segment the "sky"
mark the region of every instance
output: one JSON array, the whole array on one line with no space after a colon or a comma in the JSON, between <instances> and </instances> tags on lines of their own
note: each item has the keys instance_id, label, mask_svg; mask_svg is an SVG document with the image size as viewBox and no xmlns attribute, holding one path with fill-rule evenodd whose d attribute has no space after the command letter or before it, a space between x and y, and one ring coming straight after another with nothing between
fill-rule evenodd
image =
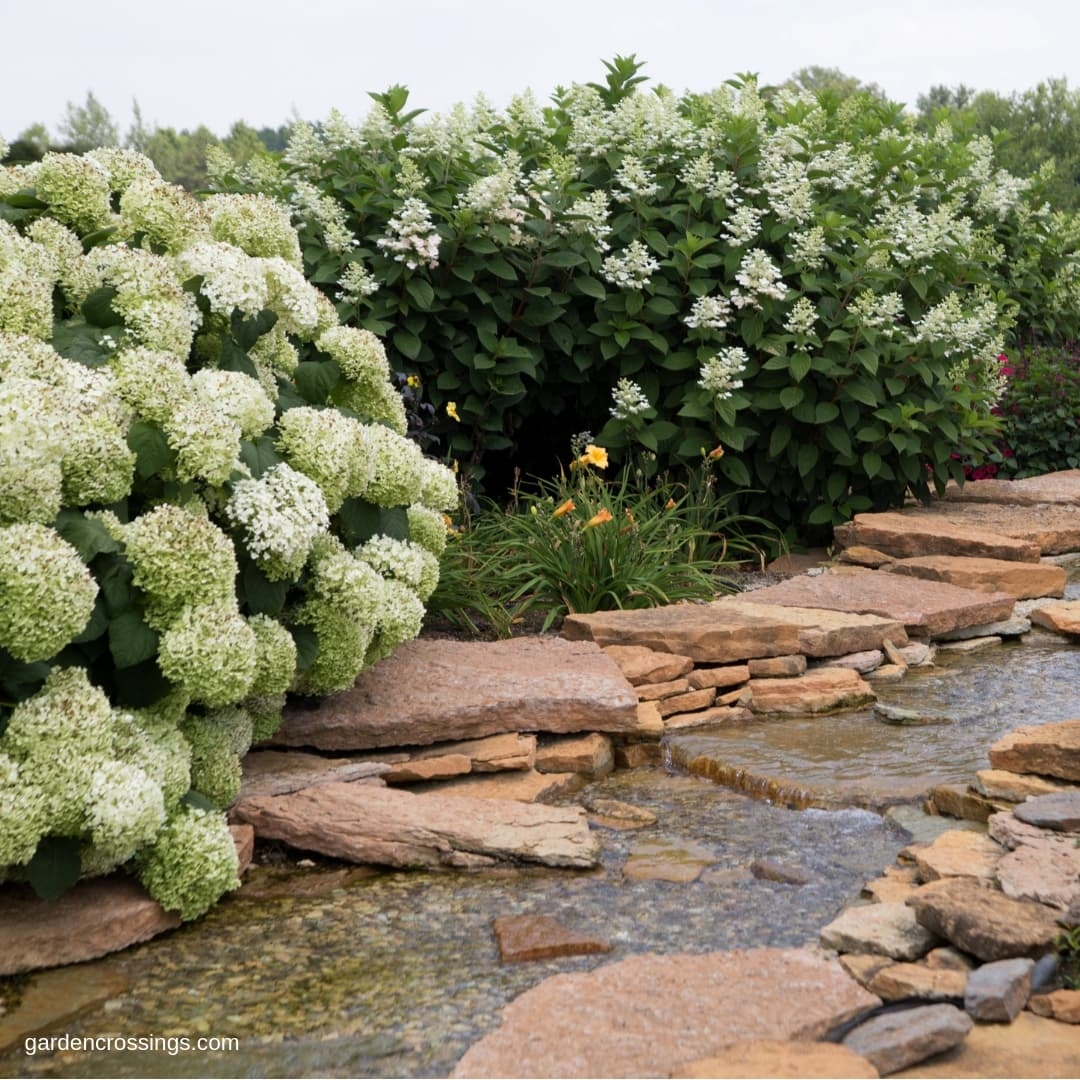
<instances>
[{"instance_id":1,"label":"sky","mask_svg":"<svg viewBox=\"0 0 1080 1080\"><path fill-rule=\"evenodd\" d=\"M202 124L223 136L235 121L275 128L298 117L317 122L335 108L351 119L363 117L371 103L365 94L400 82L410 89L410 106L443 111L482 92L498 107L528 87L544 102L557 85L603 80L602 60L631 53L646 62L643 74L678 91L708 91L739 72L755 72L764 83L780 82L806 65L832 67L882 87L889 97L914 107L918 96L937 84L1012 93L1061 76L1080 88L1080 5L1071 0L831 0L534 0L527 4L506 0L183 0L53 0L6 5L0 28L0 133L9 141L37 122L55 134L70 102L83 105L90 90L126 132L137 100L145 125L191 130Z\"/></svg>"}]
</instances>

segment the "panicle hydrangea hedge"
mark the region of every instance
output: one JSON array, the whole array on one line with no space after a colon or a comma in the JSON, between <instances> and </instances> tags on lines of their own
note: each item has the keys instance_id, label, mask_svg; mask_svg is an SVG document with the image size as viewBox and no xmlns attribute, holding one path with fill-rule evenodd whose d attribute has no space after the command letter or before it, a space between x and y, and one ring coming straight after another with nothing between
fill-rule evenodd
<instances>
[{"instance_id":1,"label":"panicle hydrangea hedge","mask_svg":"<svg viewBox=\"0 0 1080 1080\"><path fill-rule=\"evenodd\" d=\"M103 149L83 155L51 154L32 165L0 168L0 880L29 880L42 896L56 896L81 877L129 867L163 905L193 919L236 884L236 855L223 812L238 794L241 756L278 727L287 691L319 695L349 686L363 668L418 632L445 539L442 514L457 505L456 478L406 437L406 415L380 341L371 331L341 325L333 305L304 277L299 238L286 209L262 194L222 194L199 200L164 182L148 160L128 150Z\"/></svg>"},{"instance_id":2,"label":"panicle hydrangea hedge","mask_svg":"<svg viewBox=\"0 0 1080 1080\"><path fill-rule=\"evenodd\" d=\"M212 163L220 190L275 192L293 206L309 276L334 299L344 322L384 335L394 370L419 376L454 453L472 476L510 480L513 466L549 474L572 433L587 430L614 452L630 440L656 453L658 467L699 461L720 442L730 449L716 468L741 495L739 509L784 524L830 526L861 510L891 505L963 477L962 462L992 455L1001 380L996 358L1012 331L1080 337L1080 226L1042 203L1039 177L1020 180L997 167L989 138L964 139L945 125L921 134L901 106L860 95L845 99L761 86L744 76L705 94L645 89L634 58L615 58L603 83L574 84L544 109L526 92L498 111L483 100L438 116L408 110L404 87L373 95L376 104L358 124L335 111L321 125L296 124L280 165L239 169L220 157Z\"/></svg>"}]
</instances>

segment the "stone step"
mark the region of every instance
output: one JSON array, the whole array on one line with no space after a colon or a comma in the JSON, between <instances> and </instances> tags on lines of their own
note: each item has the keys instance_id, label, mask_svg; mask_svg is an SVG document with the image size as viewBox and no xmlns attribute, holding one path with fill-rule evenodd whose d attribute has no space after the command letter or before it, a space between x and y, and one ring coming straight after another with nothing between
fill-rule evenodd
<instances>
[{"instance_id":1,"label":"stone step","mask_svg":"<svg viewBox=\"0 0 1080 1080\"><path fill-rule=\"evenodd\" d=\"M1028 505L990 502L962 502L947 499L933 501L929 505L905 508L903 516L912 520L947 521L960 526L985 530L1016 539L1036 543L1044 556L1064 554L1080 550L1080 503L1055 503Z\"/></svg>"},{"instance_id":2,"label":"stone step","mask_svg":"<svg viewBox=\"0 0 1080 1080\"><path fill-rule=\"evenodd\" d=\"M361 675L354 687L316 703L290 702L283 725L272 739L273 744L336 751L424 745L516 732L572 733L589 731L632 732L637 729L637 696L618 667L595 643L540 636L489 642L469 642L419 639L406 643Z\"/></svg>"},{"instance_id":3,"label":"stone step","mask_svg":"<svg viewBox=\"0 0 1080 1080\"><path fill-rule=\"evenodd\" d=\"M760 604L823 609L880 616L905 626L907 634L917 637L935 637L960 629L1006 619L1012 614L1014 598L1005 592L984 592L936 581L929 581L845 565L820 575L796 577L746 594L741 600L748 605Z\"/></svg>"},{"instance_id":4,"label":"stone step","mask_svg":"<svg viewBox=\"0 0 1080 1080\"><path fill-rule=\"evenodd\" d=\"M990 479L967 483L962 486L951 484L946 488L945 499L959 503L989 503L1022 505L1045 504L1080 504L1080 469L1072 469L1016 480Z\"/></svg>"},{"instance_id":5,"label":"stone step","mask_svg":"<svg viewBox=\"0 0 1080 1080\"><path fill-rule=\"evenodd\" d=\"M865 546L900 559L925 555L962 555L1028 562L1038 562L1041 548L1035 542L1002 535L1000 531L973 527L934 516L903 512L857 514L852 522L835 527L834 538L840 547Z\"/></svg>"},{"instance_id":6,"label":"stone step","mask_svg":"<svg viewBox=\"0 0 1080 1080\"><path fill-rule=\"evenodd\" d=\"M886 572L935 581L939 581L984 592L1005 592L1017 599L1026 599L1051 596L1059 597L1064 594L1067 576L1063 567L1045 562L1032 563L979 557L946 555L926 555L898 560L883 567Z\"/></svg>"}]
</instances>

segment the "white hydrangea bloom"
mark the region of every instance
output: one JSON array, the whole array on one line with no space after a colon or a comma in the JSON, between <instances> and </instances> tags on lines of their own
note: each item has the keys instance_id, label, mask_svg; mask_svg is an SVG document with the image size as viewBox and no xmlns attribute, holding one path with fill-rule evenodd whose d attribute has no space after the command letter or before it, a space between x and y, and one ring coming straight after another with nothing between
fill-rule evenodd
<instances>
[{"instance_id":1,"label":"white hydrangea bloom","mask_svg":"<svg viewBox=\"0 0 1080 1080\"><path fill-rule=\"evenodd\" d=\"M178 185L165 183L155 172L153 176L132 178L120 198L120 213L125 226L125 232L132 236L140 232L151 243L171 254L179 253L208 229L208 216L204 205Z\"/></svg>"},{"instance_id":2,"label":"white hydrangea bloom","mask_svg":"<svg viewBox=\"0 0 1080 1080\"><path fill-rule=\"evenodd\" d=\"M817 319L817 310L814 304L806 297L799 297L789 312L784 324L784 329L789 333L803 337L813 334Z\"/></svg>"},{"instance_id":3,"label":"white hydrangea bloom","mask_svg":"<svg viewBox=\"0 0 1080 1080\"><path fill-rule=\"evenodd\" d=\"M388 234L376 240L377 247L391 254L395 261L404 263L409 270L417 269L422 265L432 269L438 265L440 239L431 219L430 212L421 199L411 195L403 201L401 208L388 222Z\"/></svg>"},{"instance_id":4,"label":"white hydrangea bloom","mask_svg":"<svg viewBox=\"0 0 1080 1080\"><path fill-rule=\"evenodd\" d=\"M298 271L302 266L302 257L298 238L287 207L264 194L215 194L206 199L205 204L210 224L210 235L216 240L240 249L250 256L269 259L280 258Z\"/></svg>"},{"instance_id":5,"label":"white hydrangea bloom","mask_svg":"<svg viewBox=\"0 0 1080 1080\"><path fill-rule=\"evenodd\" d=\"M436 557L419 545L407 540L401 540L380 534L373 537L356 549L355 556L373 567L385 578L403 582L416 592L422 601L426 601L438 584L439 563Z\"/></svg>"},{"instance_id":6,"label":"white hydrangea bloom","mask_svg":"<svg viewBox=\"0 0 1080 1080\"><path fill-rule=\"evenodd\" d=\"M371 384L386 384L391 376L390 367L382 341L373 333L365 329L340 325L326 330L315 339L316 347L330 356L336 361L346 379Z\"/></svg>"},{"instance_id":7,"label":"white hydrangea bloom","mask_svg":"<svg viewBox=\"0 0 1080 1080\"><path fill-rule=\"evenodd\" d=\"M239 248L226 243L200 240L181 252L175 262L183 278L201 277L200 293L207 299L213 312L229 317L234 309L251 318L269 306L270 292L264 265L261 261L252 258Z\"/></svg>"},{"instance_id":8,"label":"white hydrangea bloom","mask_svg":"<svg viewBox=\"0 0 1080 1080\"><path fill-rule=\"evenodd\" d=\"M785 299L787 292L782 279L782 272L763 249L753 248L744 255L735 276L737 282L745 289L746 293L732 293L732 301L739 307L747 306L760 307L758 297L764 296L779 300Z\"/></svg>"},{"instance_id":9,"label":"white hydrangea bloom","mask_svg":"<svg viewBox=\"0 0 1080 1080\"><path fill-rule=\"evenodd\" d=\"M192 394L189 398L178 403L171 415L165 418L162 423L168 443L177 453L176 476L183 482L197 478L203 479L212 485L220 485L226 482L237 464L240 450L241 429L233 419L217 407Z\"/></svg>"},{"instance_id":10,"label":"white hydrangea bloom","mask_svg":"<svg viewBox=\"0 0 1080 1080\"><path fill-rule=\"evenodd\" d=\"M317 409L305 406L287 410L279 420L277 445L292 467L314 481L321 488L329 513L336 513L346 498L365 495L372 480L376 464L376 450L372 443L372 432L381 429L366 426L354 419L332 409Z\"/></svg>"},{"instance_id":11,"label":"white hydrangea bloom","mask_svg":"<svg viewBox=\"0 0 1080 1080\"><path fill-rule=\"evenodd\" d=\"M52 335L52 293L60 275L59 259L51 250L25 238L8 222L0 219L0 331L17 334L26 334L43 341Z\"/></svg>"},{"instance_id":12,"label":"white hydrangea bloom","mask_svg":"<svg viewBox=\"0 0 1080 1080\"><path fill-rule=\"evenodd\" d=\"M279 316L281 330L286 333L295 334L301 341L309 341L320 330L336 324L337 316L331 301L308 282L301 271L280 258L270 258L263 263L269 294L267 306Z\"/></svg>"},{"instance_id":13,"label":"white hydrangea bloom","mask_svg":"<svg viewBox=\"0 0 1080 1080\"><path fill-rule=\"evenodd\" d=\"M110 204L111 188L107 169L90 156L50 152L40 161L27 168L38 198L47 203L53 216L79 233L84 234L104 228L113 223L114 217Z\"/></svg>"},{"instance_id":14,"label":"white hydrangea bloom","mask_svg":"<svg viewBox=\"0 0 1080 1080\"><path fill-rule=\"evenodd\" d=\"M96 766L91 775L87 804L87 822L93 845L117 866L129 859L142 847L151 842L167 818L162 789L139 766L107 759Z\"/></svg>"},{"instance_id":15,"label":"white hydrangea bloom","mask_svg":"<svg viewBox=\"0 0 1080 1080\"><path fill-rule=\"evenodd\" d=\"M161 426L171 414L178 403L191 397L191 380L184 361L178 356L144 347L121 349L110 358L109 365L115 377L118 394L143 418Z\"/></svg>"},{"instance_id":16,"label":"white hydrangea bloom","mask_svg":"<svg viewBox=\"0 0 1080 1080\"><path fill-rule=\"evenodd\" d=\"M248 479L237 482L225 510L226 516L241 531L246 550L270 580L295 579L303 568L315 538L325 532L329 524L329 515L325 498L317 482L283 463L271 467L260 479Z\"/></svg>"},{"instance_id":17,"label":"white hydrangea bloom","mask_svg":"<svg viewBox=\"0 0 1080 1080\"><path fill-rule=\"evenodd\" d=\"M424 479L424 456L416 443L380 424L371 424L365 428L374 471L364 493L367 500L383 507L406 506L419 501Z\"/></svg>"},{"instance_id":18,"label":"white hydrangea bloom","mask_svg":"<svg viewBox=\"0 0 1080 1080\"><path fill-rule=\"evenodd\" d=\"M235 599L230 603L186 607L160 637L158 665L165 677L189 693L192 701L211 706L223 706L240 700L247 695L255 679L257 659L257 641L255 633L244 618L235 610Z\"/></svg>"},{"instance_id":19,"label":"white hydrangea bloom","mask_svg":"<svg viewBox=\"0 0 1080 1080\"><path fill-rule=\"evenodd\" d=\"M452 470L431 458L422 458L420 469L420 493L418 501L423 506L436 511L454 511L461 500L456 477Z\"/></svg>"},{"instance_id":20,"label":"white hydrangea bloom","mask_svg":"<svg viewBox=\"0 0 1080 1080\"><path fill-rule=\"evenodd\" d=\"M252 439L263 433L273 424L275 415L275 403L267 395L258 382L242 372L205 368L194 374L191 379L191 388L195 396L231 419L239 428L243 438Z\"/></svg>"},{"instance_id":21,"label":"white hydrangea bloom","mask_svg":"<svg viewBox=\"0 0 1080 1080\"><path fill-rule=\"evenodd\" d=\"M721 294L714 294L700 297L694 302L690 314L683 319L684 324L692 329L700 329L721 330L727 327L731 316L731 302Z\"/></svg>"}]
</instances>

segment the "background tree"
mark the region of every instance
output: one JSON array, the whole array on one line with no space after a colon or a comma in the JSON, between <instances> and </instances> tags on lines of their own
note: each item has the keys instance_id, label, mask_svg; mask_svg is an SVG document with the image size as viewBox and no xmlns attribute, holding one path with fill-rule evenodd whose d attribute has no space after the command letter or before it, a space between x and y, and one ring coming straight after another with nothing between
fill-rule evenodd
<instances>
[{"instance_id":1,"label":"background tree","mask_svg":"<svg viewBox=\"0 0 1080 1080\"><path fill-rule=\"evenodd\" d=\"M80 106L68 101L64 118L58 129L61 143L65 149L80 153L99 147L120 145L120 129L107 109L96 97L92 91L88 91L85 105Z\"/></svg>"}]
</instances>

